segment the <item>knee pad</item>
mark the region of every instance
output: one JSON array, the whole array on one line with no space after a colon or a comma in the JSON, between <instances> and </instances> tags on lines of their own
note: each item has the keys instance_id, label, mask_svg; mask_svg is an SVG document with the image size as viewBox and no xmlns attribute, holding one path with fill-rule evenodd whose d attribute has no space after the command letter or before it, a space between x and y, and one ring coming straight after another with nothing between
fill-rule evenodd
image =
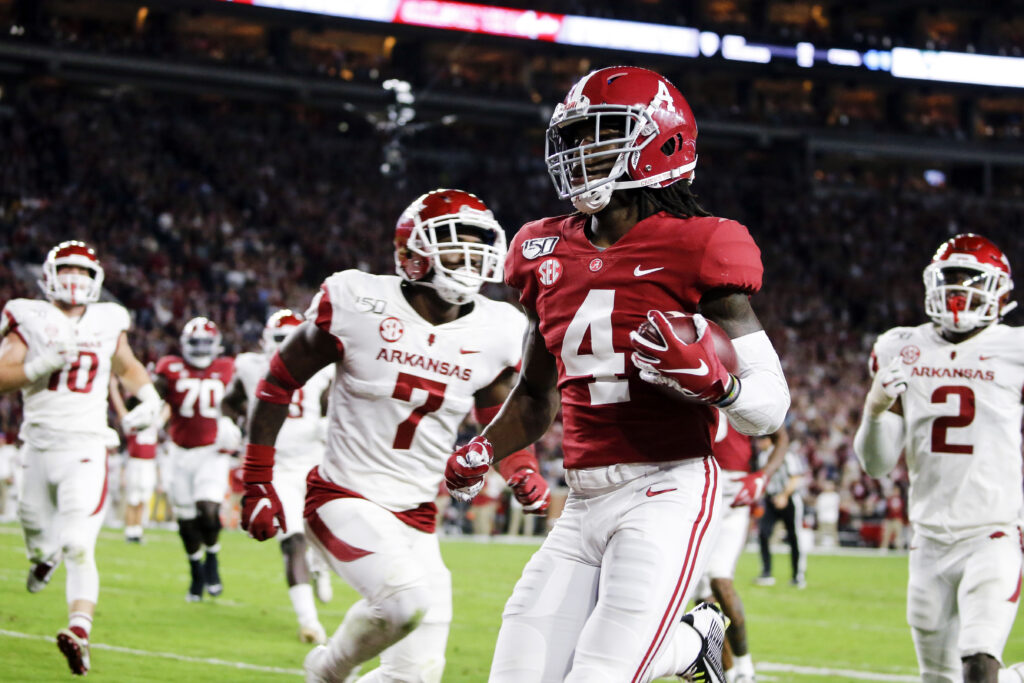
<instances>
[{"instance_id":1,"label":"knee pad","mask_svg":"<svg viewBox=\"0 0 1024 683\"><path fill-rule=\"evenodd\" d=\"M425 587L415 586L410 588L398 591L380 600L377 604L371 606L373 614L378 618L382 620L391 628L406 634L414 630L422 621L431 603L429 591Z\"/></svg>"}]
</instances>

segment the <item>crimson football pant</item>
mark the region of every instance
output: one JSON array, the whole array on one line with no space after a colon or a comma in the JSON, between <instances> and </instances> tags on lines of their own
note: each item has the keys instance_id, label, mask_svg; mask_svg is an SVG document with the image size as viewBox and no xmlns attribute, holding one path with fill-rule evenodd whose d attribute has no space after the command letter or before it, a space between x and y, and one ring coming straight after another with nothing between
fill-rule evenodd
<instances>
[{"instance_id":1,"label":"crimson football pant","mask_svg":"<svg viewBox=\"0 0 1024 683\"><path fill-rule=\"evenodd\" d=\"M66 566L66 597L69 604L77 599L97 603L99 590L99 578L94 554L96 540L103 521L107 490L106 446L100 441L92 441L76 438L67 448L41 450L25 444L21 454L25 469L20 484L18 515L22 526L29 558L33 562L57 562L63 556Z\"/></svg>"},{"instance_id":2,"label":"crimson football pant","mask_svg":"<svg viewBox=\"0 0 1024 683\"><path fill-rule=\"evenodd\" d=\"M722 501L718 466L712 458L646 465L621 465L566 472L571 492L561 517L526 567L505 607L489 679L491 683L641 683L680 672L700 654L700 642L693 646L691 633L688 648L676 647L673 637L689 596L693 593L717 534Z\"/></svg>"}]
</instances>

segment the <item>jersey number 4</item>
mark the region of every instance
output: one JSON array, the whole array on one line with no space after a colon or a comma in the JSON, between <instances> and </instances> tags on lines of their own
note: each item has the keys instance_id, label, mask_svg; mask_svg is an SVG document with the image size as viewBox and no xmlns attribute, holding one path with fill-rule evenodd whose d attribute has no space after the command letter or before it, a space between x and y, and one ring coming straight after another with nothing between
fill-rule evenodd
<instances>
[{"instance_id":1,"label":"jersey number 4","mask_svg":"<svg viewBox=\"0 0 1024 683\"><path fill-rule=\"evenodd\" d=\"M973 454L973 446L969 444L950 444L947 439L947 431L952 428L963 428L968 426L972 423L975 416L975 396L973 390L966 386L941 386L934 391L931 397L932 404L945 404L953 395L959 398L959 413L955 415L947 415L936 418L932 424L931 439L931 449L933 453Z\"/></svg>"},{"instance_id":2,"label":"jersey number 4","mask_svg":"<svg viewBox=\"0 0 1024 683\"><path fill-rule=\"evenodd\" d=\"M622 376L625 372L625 354L615 351L613 341L612 313L614 308L615 290L591 289L566 329L561 348L561 359L567 375L577 377L594 377L593 381L589 383L591 405L602 405L630 401L628 381ZM588 336L590 353L580 352Z\"/></svg>"},{"instance_id":3,"label":"jersey number 4","mask_svg":"<svg viewBox=\"0 0 1024 683\"><path fill-rule=\"evenodd\" d=\"M443 403L446 387L444 383L410 374L401 372L397 376L396 385L391 397L405 401L411 401L414 390L420 390L427 393L427 400L413 410L409 417L399 424L396 433L392 447L396 449L407 449L411 447L415 432L424 415L438 410Z\"/></svg>"}]
</instances>

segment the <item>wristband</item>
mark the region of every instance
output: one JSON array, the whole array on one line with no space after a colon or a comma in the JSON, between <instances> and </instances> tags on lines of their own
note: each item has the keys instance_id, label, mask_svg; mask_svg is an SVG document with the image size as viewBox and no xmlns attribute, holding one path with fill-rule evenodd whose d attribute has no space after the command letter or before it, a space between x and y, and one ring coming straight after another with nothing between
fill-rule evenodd
<instances>
[{"instance_id":1,"label":"wristband","mask_svg":"<svg viewBox=\"0 0 1024 683\"><path fill-rule=\"evenodd\" d=\"M242 477L244 483L264 483L271 482L273 478L272 474L275 456L275 447L267 445L248 443L245 450Z\"/></svg>"},{"instance_id":2,"label":"wristband","mask_svg":"<svg viewBox=\"0 0 1024 683\"><path fill-rule=\"evenodd\" d=\"M711 405L721 409L731 406L739 397L742 385L740 379L734 375L730 374L730 384L724 396L718 401Z\"/></svg>"},{"instance_id":3,"label":"wristband","mask_svg":"<svg viewBox=\"0 0 1024 683\"><path fill-rule=\"evenodd\" d=\"M141 403L161 402L161 399L153 383L148 383L140 388L135 392L135 396Z\"/></svg>"}]
</instances>

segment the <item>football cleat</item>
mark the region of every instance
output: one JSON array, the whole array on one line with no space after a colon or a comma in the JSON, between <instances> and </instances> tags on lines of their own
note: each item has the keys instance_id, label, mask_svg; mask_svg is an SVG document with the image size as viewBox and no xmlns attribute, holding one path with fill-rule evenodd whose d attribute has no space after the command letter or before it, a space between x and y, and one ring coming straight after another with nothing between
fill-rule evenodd
<instances>
[{"instance_id":1,"label":"football cleat","mask_svg":"<svg viewBox=\"0 0 1024 683\"><path fill-rule=\"evenodd\" d=\"M694 683L725 683L726 679L722 662L722 654L725 641L726 620L718 607L711 603L702 603L683 616L680 621L694 629L701 638L702 645L700 654L689 668L680 674L682 680Z\"/></svg>"},{"instance_id":2,"label":"football cleat","mask_svg":"<svg viewBox=\"0 0 1024 683\"><path fill-rule=\"evenodd\" d=\"M790 584L794 587L798 589L805 589L807 585L805 579L803 575L799 575L790 580Z\"/></svg>"},{"instance_id":3,"label":"football cleat","mask_svg":"<svg viewBox=\"0 0 1024 683\"><path fill-rule=\"evenodd\" d=\"M319 622L313 622L300 626L298 634L299 640L304 643L322 645L326 643L327 639L325 630Z\"/></svg>"},{"instance_id":4,"label":"football cleat","mask_svg":"<svg viewBox=\"0 0 1024 683\"><path fill-rule=\"evenodd\" d=\"M217 597L222 594L223 589L219 575L218 557L216 553L207 553L203 568L203 573L206 590L211 597Z\"/></svg>"},{"instance_id":5,"label":"football cleat","mask_svg":"<svg viewBox=\"0 0 1024 683\"><path fill-rule=\"evenodd\" d=\"M58 565L58 562L36 562L30 570L27 576L26 586L29 593L37 593L44 589L49 582Z\"/></svg>"},{"instance_id":6,"label":"football cleat","mask_svg":"<svg viewBox=\"0 0 1024 683\"><path fill-rule=\"evenodd\" d=\"M775 586L775 578L770 575L762 574L754 579L753 584L760 586Z\"/></svg>"},{"instance_id":7,"label":"football cleat","mask_svg":"<svg viewBox=\"0 0 1024 683\"><path fill-rule=\"evenodd\" d=\"M90 663L90 656L88 640L76 634L68 627L58 632L56 639L58 647L67 660L71 672L76 675L85 675L89 671Z\"/></svg>"},{"instance_id":8,"label":"football cleat","mask_svg":"<svg viewBox=\"0 0 1024 683\"><path fill-rule=\"evenodd\" d=\"M331 601L333 597L333 588L329 571L323 570L313 572L315 594L318 600L322 603L327 603Z\"/></svg>"}]
</instances>

